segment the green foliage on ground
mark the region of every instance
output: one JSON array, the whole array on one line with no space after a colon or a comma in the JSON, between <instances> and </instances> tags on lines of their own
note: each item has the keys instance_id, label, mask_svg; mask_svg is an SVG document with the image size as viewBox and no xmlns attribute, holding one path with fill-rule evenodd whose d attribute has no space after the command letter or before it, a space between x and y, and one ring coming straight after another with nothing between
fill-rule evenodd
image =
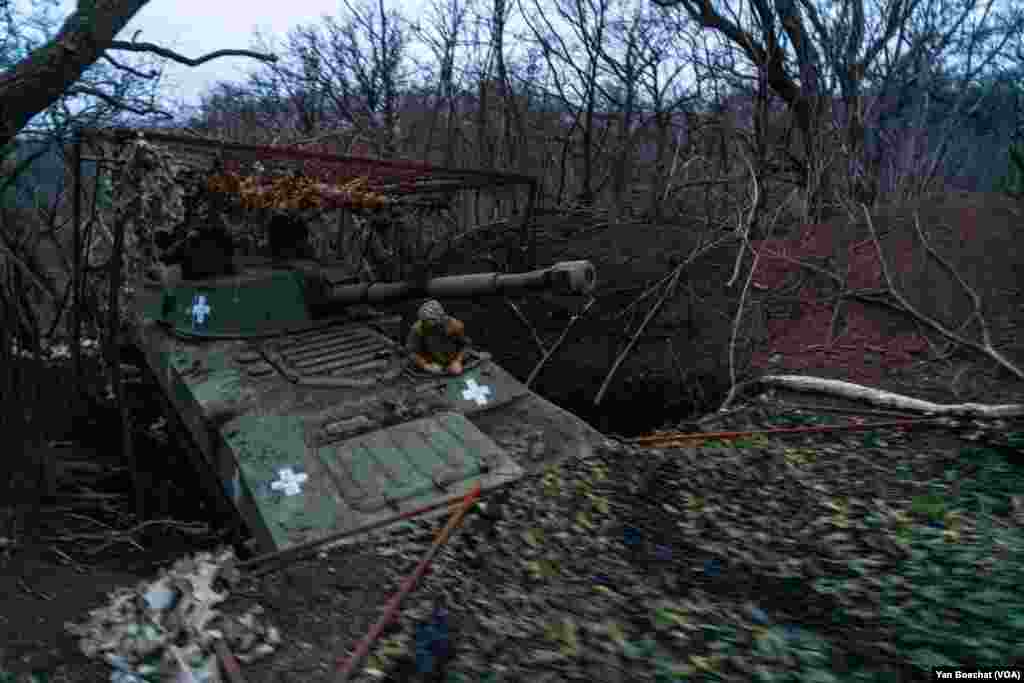
<instances>
[{"instance_id":1,"label":"green foliage on ground","mask_svg":"<svg viewBox=\"0 0 1024 683\"><path fill-rule=\"evenodd\" d=\"M1024 579L1024 532L1006 518L1013 513L1012 498L1024 490L1024 475L1007 458L1006 450L971 447L962 449L956 465L945 470L941 481L924 482L930 492L911 498L911 522L896 527L896 539L906 549L905 558L894 570L881 571L856 558L846 560L846 571L832 570L809 586L813 595L837 598L827 635L804 625L766 623L756 628L752 645L731 628L706 626L704 639L715 653L707 657L691 657L689 664L680 666L651 636L623 644L623 653L629 660L646 662L657 682L726 680L714 664L731 657L757 657L752 679L766 683L900 681L900 665L909 666L925 675L933 667L1001 666L1015 660L1024 641L1024 595L1018 590ZM848 651L841 635L851 624L865 622L863 594L866 586L874 586L876 610L869 620L890 635L896 662L868 661ZM968 515L978 523L971 543L961 534L958 521ZM656 613L650 618L655 633L671 626L671 615ZM894 471L894 479L909 479L911 472ZM866 520L871 527L882 527L882 520ZM957 494L949 493L956 482Z\"/></svg>"},{"instance_id":2,"label":"green foliage on ground","mask_svg":"<svg viewBox=\"0 0 1024 683\"><path fill-rule=\"evenodd\" d=\"M34 673L28 676L19 677L15 674L0 668L0 683L48 683L49 679L48 675L44 673Z\"/></svg>"},{"instance_id":3,"label":"green foliage on ground","mask_svg":"<svg viewBox=\"0 0 1024 683\"><path fill-rule=\"evenodd\" d=\"M1018 589L1024 579L1024 536L1018 526L1000 523L1012 511L1011 497L1021 492L1024 477L999 451L983 448L964 448L958 466L945 471L946 482L960 482L959 496L930 494L914 498L911 510L928 522L911 526L904 537L910 556L895 572L879 576L878 596L884 622L895 636L894 646L915 668L924 671L937 666L993 666L1012 661L1024 639L1024 597ZM979 521L979 542L972 544L959 543L944 522L955 512L973 514ZM843 592L856 576L846 579L831 579L816 581L815 590L822 593ZM853 620L849 611L841 608L839 618Z\"/></svg>"},{"instance_id":4,"label":"green foliage on ground","mask_svg":"<svg viewBox=\"0 0 1024 683\"><path fill-rule=\"evenodd\" d=\"M1017 144L1013 144L1009 149L1009 167L1007 173L998 183L998 189L1002 192L1009 194L1015 197L1024 197L1024 146Z\"/></svg>"}]
</instances>

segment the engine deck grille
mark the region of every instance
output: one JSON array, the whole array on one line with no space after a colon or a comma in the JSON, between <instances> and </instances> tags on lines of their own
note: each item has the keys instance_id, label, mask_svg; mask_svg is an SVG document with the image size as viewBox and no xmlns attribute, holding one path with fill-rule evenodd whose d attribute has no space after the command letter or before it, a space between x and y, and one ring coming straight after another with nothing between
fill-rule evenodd
<instances>
[{"instance_id":1,"label":"engine deck grille","mask_svg":"<svg viewBox=\"0 0 1024 683\"><path fill-rule=\"evenodd\" d=\"M306 382L321 380L357 380L372 381L381 379L381 375L401 372L401 347L387 337L364 325L347 324L303 332L284 336L265 343L262 349L265 356L293 381Z\"/></svg>"}]
</instances>

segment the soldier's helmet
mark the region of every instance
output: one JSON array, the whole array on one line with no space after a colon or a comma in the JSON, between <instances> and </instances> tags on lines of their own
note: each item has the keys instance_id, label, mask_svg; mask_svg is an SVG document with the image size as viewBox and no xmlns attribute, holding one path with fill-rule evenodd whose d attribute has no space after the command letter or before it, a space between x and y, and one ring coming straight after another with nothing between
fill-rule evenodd
<instances>
[{"instance_id":1,"label":"soldier's helmet","mask_svg":"<svg viewBox=\"0 0 1024 683\"><path fill-rule=\"evenodd\" d=\"M447 317L446 313L442 305L436 300L429 300L420 306L417 317L421 320L434 323L443 322Z\"/></svg>"}]
</instances>

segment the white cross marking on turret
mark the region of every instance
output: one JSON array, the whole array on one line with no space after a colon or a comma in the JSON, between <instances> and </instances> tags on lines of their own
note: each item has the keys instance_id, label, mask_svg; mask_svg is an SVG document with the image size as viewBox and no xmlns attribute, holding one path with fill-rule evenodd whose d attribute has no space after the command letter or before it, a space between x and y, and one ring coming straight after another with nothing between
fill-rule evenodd
<instances>
[{"instance_id":1,"label":"white cross marking on turret","mask_svg":"<svg viewBox=\"0 0 1024 683\"><path fill-rule=\"evenodd\" d=\"M486 405L488 401L487 398L491 392L491 388L485 385L477 385L475 379L471 378L466 381L467 389L461 393L465 400L473 400L479 405Z\"/></svg>"},{"instance_id":2,"label":"white cross marking on turret","mask_svg":"<svg viewBox=\"0 0 1024 683\"><path fill-rule=\"evenodd\" d=\"M301 494L301 484L305 482L308 478L307 474L302 472L296 473L290 468L278 469L279 480L275 481L271 483L271 489L276 490L283 491L284 495L291 496Z\"/></svg>"},{"instance_id":3,"label":"white cross marking on turret","mask_svg":"<svg viewBox=\"0 0 1024 683\"><path fill-rule=\"evenodd\" d=\"M206 317L213 311L207 303L207 297L204 295L197 295L191 309L193 320L196 324L202 325L205 321Z\"/></svg>"}]
</instances>

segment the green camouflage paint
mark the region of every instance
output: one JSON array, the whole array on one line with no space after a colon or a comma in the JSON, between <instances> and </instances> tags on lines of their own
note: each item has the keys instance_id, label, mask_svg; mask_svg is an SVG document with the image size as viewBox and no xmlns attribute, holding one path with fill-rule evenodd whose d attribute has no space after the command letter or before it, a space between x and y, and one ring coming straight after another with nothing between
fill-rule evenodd
<instances>
[{"instance_id":1,"label":"green camouflage paint","mask_svg":"<svg viewBox=\"0 0 1024 683\"><path fill-rule=\"evenodd\" d=\"M542 431L555 457L584 453L602 437L583 422L539 398L487 357L458 377L421 376L394 354L396 338L345 317L346 308L316 306L318 318L306 304L308 272L274 266L250 269L237 276L199 282L177 282L160 291L148 288L140 299L143 321L132 334L196 445L251 530L259 550L266 552L328 539L369 524L388 522L404 512L467 493L478 481L484 491L518 480L524 470L512 459L523 452L523 434ZM357 287L337 300L349 304L362 297ZM385 284L371 298L406 290ZM455 296L462 281L448 279L446 291ZM492 281L490 277L472 276L474 289Z\"/></svg>"}]
</instances>

